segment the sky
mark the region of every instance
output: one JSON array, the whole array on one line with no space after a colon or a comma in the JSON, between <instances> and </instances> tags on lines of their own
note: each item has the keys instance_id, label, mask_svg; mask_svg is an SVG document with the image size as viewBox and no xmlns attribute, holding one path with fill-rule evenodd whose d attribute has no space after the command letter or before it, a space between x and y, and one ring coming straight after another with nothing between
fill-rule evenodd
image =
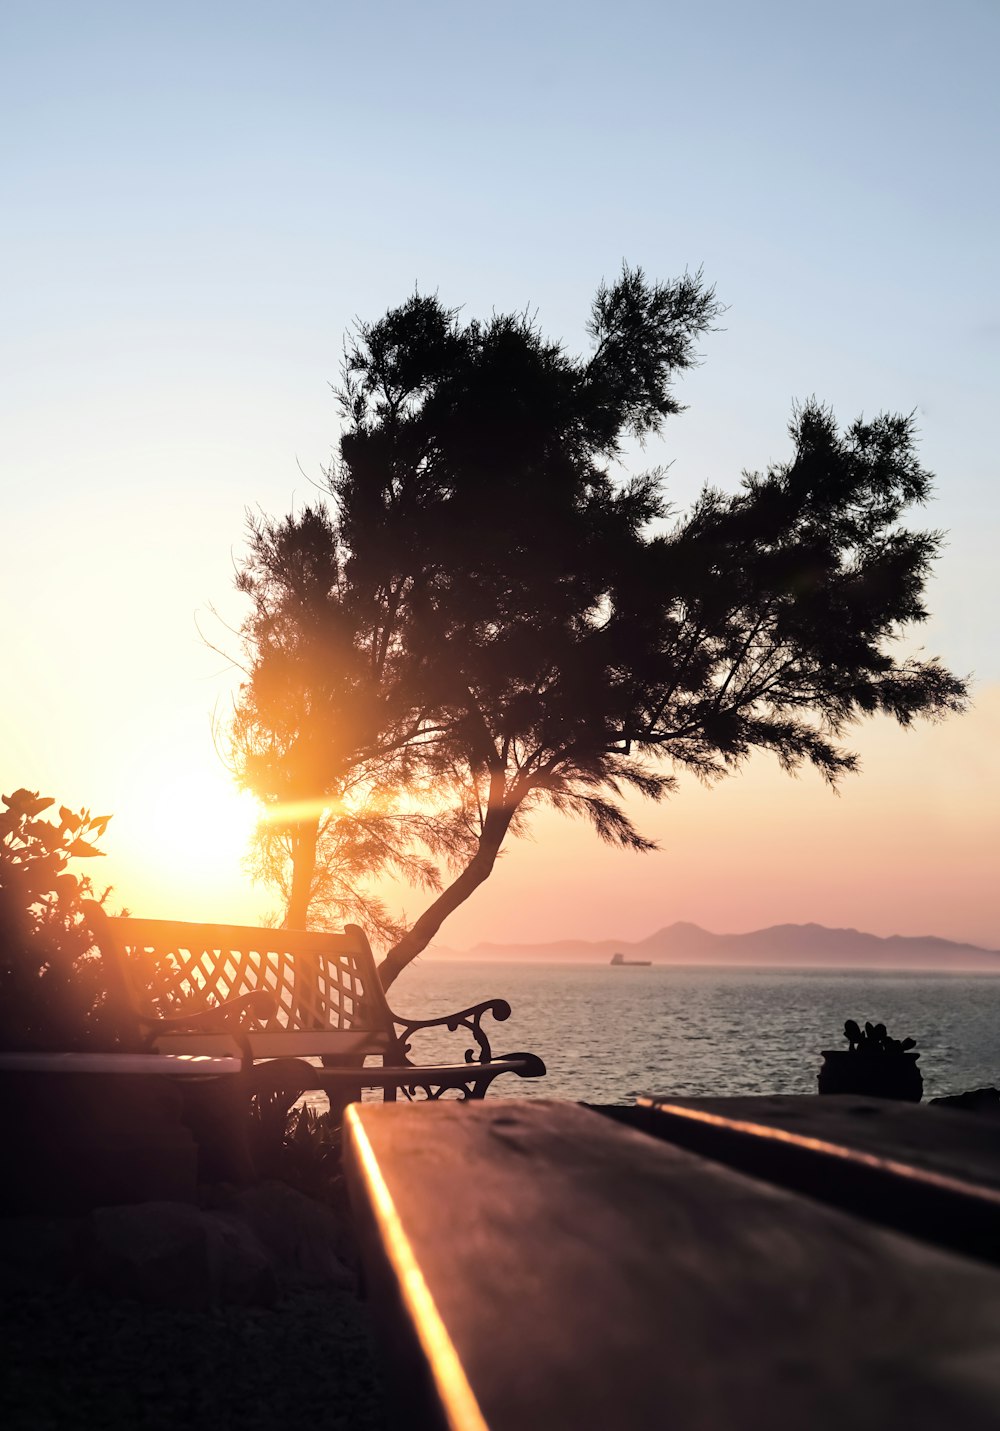
<instances>
[{"instance_id":1,"label":"sky","mask_svg":"<svg viewBox=\"0 0 1000 1431\"><path fill-rule=\"evenodd\" d=\"M279 516L314 498L340 432L334 396L345 332L422 288L472 316L527 308L573 352L586 352L585 322L595 287L628 260L661 280L701 266L727 310L677 394L688 407L630 466L670 463L669 498L682 511L705 481L731 489L743 471L787 458L791 405L815 393L846 423L862 412L915 411L936 496L917 521L949 534L928 595L933 617L913 639L973 681L973 710L944 724L906 732L882 723L857 732L864 770L835 797L811 774L792 781L764 759L711 791L686 782L675 799L638 817L663 848L649 857L609 852L589 831L546 817L440 933L451 947L565 937L638 938L678 918L726 932L792 920L965 939L999 948L1000 671L995 570L1000 523L993 419L1000 347L997 57L1000 11L992 0L756 3L470 4L126 4L9 0L0 14L4 300L0 344L3 659L0 663L0 790L24 786L112 818L95 880L115 885L111 904L143 915L258 922L275 903L240 867L255 811L231 786L217 737L239 681L241 601L232 588L249 509Z\"/></svg>"}]
</instances>

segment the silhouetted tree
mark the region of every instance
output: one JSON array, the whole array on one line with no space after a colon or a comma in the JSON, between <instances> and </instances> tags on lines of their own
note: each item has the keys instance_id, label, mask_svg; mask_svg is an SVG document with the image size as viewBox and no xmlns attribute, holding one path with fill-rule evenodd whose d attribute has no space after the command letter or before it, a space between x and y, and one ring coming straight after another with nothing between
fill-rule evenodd
<instances>
[{"instance_id":1,"label":"silhouetted tree","mask_svg":"<svg viewBox=\"0 0 1000 1431\"><path fill-rule=\"evenodd\" d=\"M371 875L391 872L423 888L440 888L439 870L427 855L454 855L462 839L449 831L452 822L433 818L433 800L418 809L414 799L422 768L408 748L414 725L393 718L394 696L380 626L358 620L358 595L343 579L340 534L325 509L317 505L280 522L251 519L248 553L236 585L251 598L252 610L243 627L251 664L229 732L234 768L242 784L256 793L273 817L262 821L249 862L251 873L274 884L285 900L286 922L292 928L323 918L354 919L386 942L405 932L370 888Z\"/></svg>"},{"instance_id":2,"label":"silhouetted tree","mask_svg":"<svg viewBox=\"0 0 1000 1431\"><path fill-rule=\"evenodd\" d=\"M912 419L886 416L839 431L831 413L812 401L793 414L791 461L745 478L734 495L706 488L688 515L667 525L662 470L626 479L615 474L624 436L653 433L678 409L671 379L695 361L695 344L720 310L698 274L661 286L626 268L616 284L598 289L591 316L592 355L573 359L523 315L464 323L436 299L419 295L358 331L346 354L341 395L346 424L329 484L334 511L315 506L280 523L255 521L240 584L254 605L243 632L251 663L235 719L233 747L241 780L282 811L289 923L306 922L323 832L351 854L329 908L360 911L364 876L390 869L425 882L434 897L408 930L394 938L381 967L386 985L433 939L444 919L490 874L503 841L542 803L590 819L601 838L638 851L651 848L622 806L628 790L658 800L675 788L678 768L710 780L735 770L754 749L772 750L786 770L811 762L832 782L857 764L840 739L857 719L880 710L902 722L962 708L965 685L935 661L895 656L892 644L906 625L924 619L923 590L940 537L899 526L905 508L926 499L931 479L917 462ZM389 934L391 921L377 908L368 924Z\"/></svg>"}]
</instances>

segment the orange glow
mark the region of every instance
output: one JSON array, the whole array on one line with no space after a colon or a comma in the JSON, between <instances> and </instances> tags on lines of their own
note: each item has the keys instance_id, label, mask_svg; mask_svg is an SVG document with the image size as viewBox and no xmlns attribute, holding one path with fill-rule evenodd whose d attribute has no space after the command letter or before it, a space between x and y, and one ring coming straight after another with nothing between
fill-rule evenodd
<instances>
[{"instance_id":1,"label":"orange glow","mask_svg":"<svg viewBox=\"0 0 1000 1431\"><path fill-rule=\"evenodd\" d=\"M978 689L970 713L903 731L887 719L867 722L847 742L862 756L862 773L844 779L837 797L813 771L789 779L765 756L755 757L741 774L708 788L684 776L678 793L658 806L631 806L639 830L659 841L660 851L644 856L601 845L587 826L543 811L532 823L530 840L510 841L490 879L443 925L438 943L461 951L479 942L528 944L565 939L640 939L677 920L689 920L717 933L743 932L785 922L859 928L882 936L931 934L1000 949L1000 924L994 892L996 852L1000 845L1000 742L1000 686Z\"/></svg>"},{"instance_id":2,"label":"orange glow","mask_svg":"<svg viewBox=\"0 0 1000 1431\"><path fill-rule=\"evenodd\" d=\"M855 733L864 768L835 798L813 772L789 780L764 756L751 761L745 772L710 789L682 777L680 791L658 807L631 807L639 829L659 840L661 851L643 857L601 845L587 825L543 811L531 822L529 839L509 840L490 879L445 922L436 943L469 950L479 942L526 944L563 939L640 939L676 920L690 920L718 933L739 932L788 921L854 927L880 935L938 935L1000 949L994 886L1000 819L995 793L1000 783L1000 685L980 687L968 715L904 732L889 721L868 722ZM280 895L249 880L244 857L260 810L249 796L239 794L212 743L209 719L183 722L155 703L130 720L108 716L129 707L125 687L103 707L85 706L70 726L59 725L57 696L42 704L27 739L20 744L13 705L0 713L9 773L6 791L23 784L71 805L114 815L101 845L108 858L89 862L87 869L96 886L114 885L110 907L148 916L257 925L282 914ZM430 897L387 880L375 890L413 919Z\"/></svg>"},{"instance_id":3,"label":"orange glow","mask_svg":"<svg viewBox=\"0 0 1000 1431\"><path fill-rule=\"evenodd\" d=\"M313 800L290 801L262 807L257 812L261 820L270 824L280 824L304 821L321 817L332 809L330 800L321 797Z\"/></svg>"},{"instance_id":4,"label":"orange glow","mask_svg":"<svg viewBox=\"0 0 1000 1431\"><path fill-rule=\"evenodd\" d=\"M370 789L356 791L348 801L329 796L270 804L259 808L257 817L268 824L284 824L314 819L329 815L356 814L433 814L443 802L437 802L425 791L396 791L385 793Z\"/></svg>"}]
</instances>

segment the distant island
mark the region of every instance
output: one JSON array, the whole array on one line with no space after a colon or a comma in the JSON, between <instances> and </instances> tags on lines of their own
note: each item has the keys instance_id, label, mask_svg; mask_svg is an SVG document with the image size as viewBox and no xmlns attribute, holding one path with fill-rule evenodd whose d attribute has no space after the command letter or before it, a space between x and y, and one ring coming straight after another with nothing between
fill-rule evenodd
<instances>
[{"instance_id":1,"label":"distant island","mask_svg":"<svg viewBox=\"0 0 1000 1431\"><path fill-rule=\"evenodd\" d=\"M891 968L921 970L1000 972L1000 952L931 936L909 937L895 935L885 938L854 929L836 929L817 924L782 924L741 934L714 934L693 923L676 922L635 943L616 939L596 941L570 940L533 944L480 943L463 952L436 945L427 951L430 959L616 963L651 962L660 964L856 968Z\"/></svg>"}]
</instances>

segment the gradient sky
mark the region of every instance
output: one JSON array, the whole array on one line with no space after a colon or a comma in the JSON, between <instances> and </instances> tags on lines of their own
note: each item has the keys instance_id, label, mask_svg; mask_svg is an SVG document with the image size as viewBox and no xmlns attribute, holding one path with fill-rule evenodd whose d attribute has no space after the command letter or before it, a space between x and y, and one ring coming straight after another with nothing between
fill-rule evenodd
<instances>
[{"instance_id":1,"label":"gradient sky","mask_svg":"<svg viewBox=\"0 0 1000 1431\"><path fill-rule=\"evenodd\" d=\"M705 480L730 488L743 470L787 457L790 404L815 392L845 421L886 408L918 411L924 463L937 474L936 499L919 520L950 534L929 595L934 618L916 638L975 681L975 710L957 721L908 733L883 725L858 733L866 770L835 799L811 775L791 782L765 761L712 792L692 786L643 821L665 848L649 858L608 853L587 831L547 819L442 931L443 943L641 935L681 917L720 931L809 918L886 933L935 933L1000 946L998 744L996 397L1000 346L997 58L1000 12L993 0L667 4L366 4L122 4L8 0L0 20L4 118L2 466L4 647L0 678L0 789L24 785L113 818L100 871L134 913L256 921L270 902L240 874L240 851L253 811L232 795L211 734L237 678L203 638L236 655L241 606L231 586L248 507L279 515L310 497L338 436L332 383L354 317L373 318L419 286L472 313L534 308L544 329L580 352L592 291L626 259L662 279L701 265L729 310L678 394L690 407L636 461L671 462L670 495L682 509Z\"/></svg>"}]
</instances>

